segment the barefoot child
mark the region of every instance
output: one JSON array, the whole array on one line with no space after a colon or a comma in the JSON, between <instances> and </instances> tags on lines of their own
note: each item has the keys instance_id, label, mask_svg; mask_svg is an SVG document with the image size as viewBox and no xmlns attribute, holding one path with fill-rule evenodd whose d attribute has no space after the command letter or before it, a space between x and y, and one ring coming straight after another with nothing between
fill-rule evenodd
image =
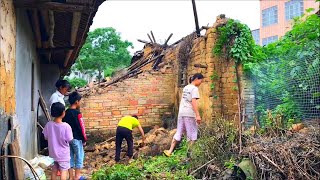
<instances>
[{"instance_id":1,"label":"barefoot child","mask_svg":"<svg viewBox=\"0 0 320 180\"><path fill-rule=\"evenodd\" d=\"M144 141L145 137L144 136L144 132L138 120L138 117L135 115L131 116L128 116L124 117L119 121L118 126L116 132L116 152L115 161L118 162L120 161L121 147L121 145L124 138L127 142L128 148L127 153L128 158L129 156L129 162L130 162L133 155L133 142L132 129L138 127Z\"/></svg>"},{"instance_id":2,"label":"barefoot child","mask_svg":"<svg viewBox=\"0 0 320 180\"><path fill-rule=\"evenodd\" d=\"M78 92L72 92L69 96L69 102L71 106L70 107L66 112L66 114L63 120L64 122L68 123L71 127L73 134L74 138L70 143L71 168L69 170L69 176L70 180L74 179L77 180L81 179L79 180L85 179L81 174L81 169L83 168L84 154L84 150L83 145L85 145L87 138L85 132L84 121L83 123L82 115L79 110L80 108L80 101L82 97L81 96ZM74 174L74 168L75 170L75 177Z\"/></svg>"},{"instance_id":3,"label":"barefoot child","mask_svg":"<svg viewBox=\"0 0 320 180\"><path fill-rule=\"evenodd\" d=\"M65 115L65 107L61 102L57 102L52 104L51 109L51 114L54 118L54 121L49 121L46 125L43 131L44 136L48 141L49 156L54 159L54 164L52 170L51 179L58 179L56 174L59 169L61 173L61 180L67 180L67 173L70 166L70 152L69 143L73 138L71 127L66 123L62 122L62 120Z\"/></svg>"}]
</instances>

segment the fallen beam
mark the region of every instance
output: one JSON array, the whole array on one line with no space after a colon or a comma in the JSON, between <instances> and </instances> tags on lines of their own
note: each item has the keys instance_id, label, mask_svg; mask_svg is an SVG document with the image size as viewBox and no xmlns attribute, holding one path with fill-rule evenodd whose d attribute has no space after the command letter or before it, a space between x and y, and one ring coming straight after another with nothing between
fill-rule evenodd
<instances>
[{"instance_id":1,"label":"fallen beam","mask_svg":"<svg viewBox=\"0 0 320 180\"><path fill-rule=\"evenodd\" d=\"M165 42L163 46L165 46L166 48L168 41L169 41L173 34L174 33L171 33Z\"/></svg>"},{"instance_id":2,"label":"fallen beam","mask_svg":"<svg viewBox=\"0 0 320 180\"><path fill-rule=\"evenodd\" d=\"M208 67L208 65L204 64L194 64L194 67L200 68L204 68L207 69Z\"/></svg>"},{"instance_id":3,"label":"fallen beam","mask_svg":"<svg viewBox=\"0 0 320 180\"><path fill-rule=\"evenodd\" d=\"M150 31L152 38L154 43L157 43L154 36L152 31Z\"/></svg>"},{"instance_id":4,"label":"fallen beam","mask_svg":"<svg viewBox=\"0 0 320 180\"><path fill-rule=\"evenodd\" d=\"M149 44L151 43L149 42L144 40L138 39L137 40L137 41L142 43Z\"/></svg>"},{"instance_id":5,"label":"fallen beam","mask_svg":"<svg viewBox=\"0 0 320 180\"><path fill-rule=\"evenodd\" d=\"M149 34L147 34L148 37L151 43L154 43Z\"/></svg>"}]
</instances>

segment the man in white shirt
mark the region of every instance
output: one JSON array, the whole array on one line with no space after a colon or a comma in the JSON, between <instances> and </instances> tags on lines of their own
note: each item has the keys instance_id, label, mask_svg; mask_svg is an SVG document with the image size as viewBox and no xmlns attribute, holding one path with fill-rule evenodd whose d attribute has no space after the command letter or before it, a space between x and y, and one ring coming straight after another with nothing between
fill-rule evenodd
<instances>
[{"instance_id":1,"label":"man in white shirt","mask_svg":"<svg viewBox=\"0 0 320 180\"><path fill-rule=\"evenodd\" d=\"M66 80L58 80L55 85L57 89L55 93L54 92L50 98L49 103L50 101L50 108L51 110L51 105L54 103L59 102L63 104L65 107L65 103L64 98L68 91L71 87L70 83Z\"/></svg>"}]
</instances>

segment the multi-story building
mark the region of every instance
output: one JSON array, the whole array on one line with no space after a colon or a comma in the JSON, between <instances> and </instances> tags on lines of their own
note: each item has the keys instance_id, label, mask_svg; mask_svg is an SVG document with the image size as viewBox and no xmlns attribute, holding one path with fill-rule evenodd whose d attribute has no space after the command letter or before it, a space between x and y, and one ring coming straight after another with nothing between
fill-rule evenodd
<instances>
[{"instance_id":1,"label":"multi-story building","mask_svg":"<svg viewBox=\"0 0 320 180\"><path fill-rule=\"evenodd\" d=\"M88 83L97 81L98 79L99 74L97 70L93 72L89 73L82 73L81 71L75 70L73 72L72 70L69 76L66 76L71 79L76 78L80 78L86 80ZM103 70L102 75L103 77L104 72Z\"/></svg>"},{"instance_id":2,"label":"multi-story building","mask_svg":"<svg viewBox=\"0 0 320 180\"><path fill-rule=\"evenodd\" d=\"M277 40L292 28L292 24L293 18L303 15L307 9L312 8L314 13L319 10L319 3L314 0L260 0L260 29L258 30L259 34L259 44L263 46L273 42ZM253 31L253 36L255 36L254 33L257 33Z\"/></svg>"},{"instance_id":3,"label":"multi-story building","mask_svg":"<svg viewBox=\"0 0 320 180\"><path fill-rule=\"evenodd\" d=\"M260 44L260 29L256 29L251 31L252 33L253 38L256 44Z\"/></svg>"}]
</instances>

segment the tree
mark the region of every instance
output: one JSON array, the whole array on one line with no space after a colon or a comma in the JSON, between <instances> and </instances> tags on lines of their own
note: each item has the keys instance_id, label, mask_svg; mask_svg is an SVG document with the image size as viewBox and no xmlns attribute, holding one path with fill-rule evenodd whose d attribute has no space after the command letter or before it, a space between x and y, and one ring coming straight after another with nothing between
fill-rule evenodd
<instances>
[{"instance_id":1,"label":"tree","mask_svg":"<svg viewBox=\"0 0 320 180\"><path fill-rule=\"evenodd\" d=\"M98 76L99 82L103 76L102 73L105 69L109 68L116 69L129 65L131 57L129 52L127 48L129 47L133 48L132 43L127 41L122 41L119 33L113 28L109 27L110 28L98 28L93 31L88 33L88 36L86 41L80 52L75 68L82 72L82 73L91 74L96 71L98 71Z\"/></svg>"},{"instance_id":2,"label":"tree","mask_svg":"<svg viewBox=\"0 0 320 180\"><path fill-rule=\"evenodd\" d=\"M69 79L70 78L66 78L64 79L68 80L72 87L73 88L77 88L75 87L79 88L83 87L87 85L87 81L83 79L79 78L75 78Z\"/></svg>"}]
</instances>

